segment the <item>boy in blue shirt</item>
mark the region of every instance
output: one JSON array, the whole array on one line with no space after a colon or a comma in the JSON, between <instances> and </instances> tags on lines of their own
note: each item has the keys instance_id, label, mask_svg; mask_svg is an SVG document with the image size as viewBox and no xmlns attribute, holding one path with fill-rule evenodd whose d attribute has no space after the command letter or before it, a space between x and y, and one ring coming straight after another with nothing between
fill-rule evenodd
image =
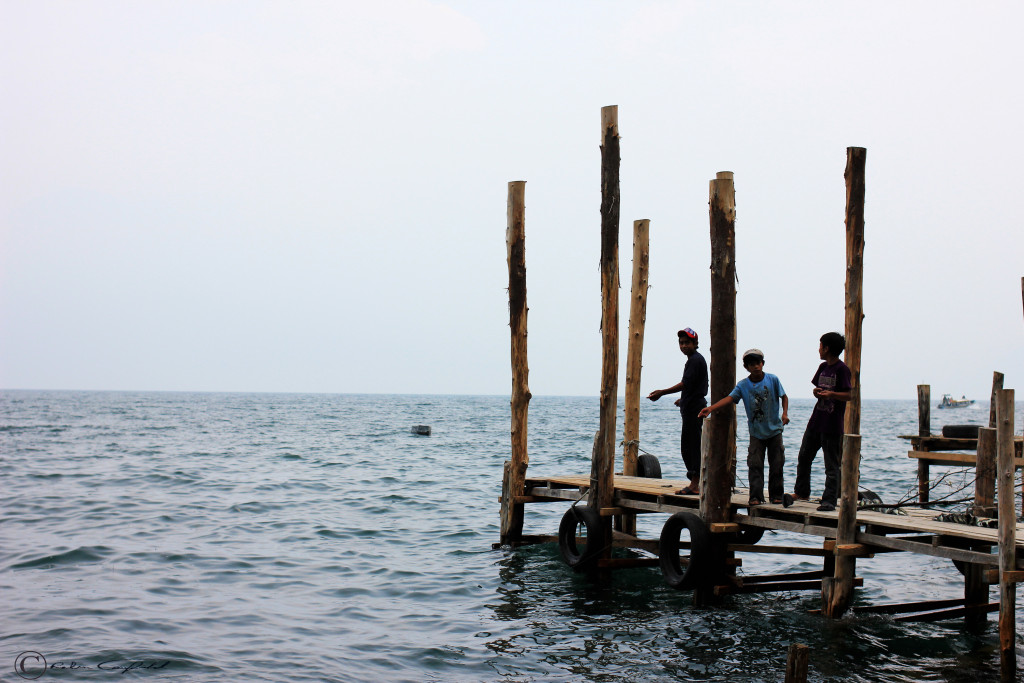
<instances>
[{"instance_id":1,"label":"boy in blue shirt","mask_svg":"<svg viewBox=\"0 0 1024 683\"><path fill-rule=\"evenodd\" d=\"M743 400L748 421L749 435L748 461L749 505L764 504L764 463L766 450L769 464L769 496L772 504L784 504L783 468L784 462L783 426L789 423L788 412L788 397L777 376L763 372L764 355L761 350L754 348L745 352L742 358L744 368L751 374L739 382L729 395L701 411L700 417L705 417L716 410ZM781 417L779 413L780 401L782 409Z\"/></svg>"}]
</instances>

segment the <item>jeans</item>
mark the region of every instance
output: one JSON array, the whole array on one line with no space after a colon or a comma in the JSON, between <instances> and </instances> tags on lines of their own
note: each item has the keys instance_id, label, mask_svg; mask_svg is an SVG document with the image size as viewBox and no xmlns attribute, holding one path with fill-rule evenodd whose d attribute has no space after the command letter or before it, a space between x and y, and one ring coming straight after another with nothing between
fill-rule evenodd
<instances>
[{"instance_id":1,"label":"jeans","mask_svg":"<svg viewBox=\"0 0 1024 683\"><path fill-rule=\"evenodd\" d=\"M823 456L825 472L825 484L821 499L821 503L835 505L838 498L841 474L842 440L843 434L826 434L806 430L803 437L799 451L797 473L794 493L801 497L810 497L810 475L812 463L819 449L823 451Z\"/></svg>"},{"instance_id":2,"label":"jeans","mask_svg":"<svg viewBox=\"0 0 1024 683\"><path fill-rule=\"evenodd\" d=\"M765 454L767 450L769 469L769 500L780 501L784 494L783 471L785 459L782 432L768 439L764 440L751 436L749 442L747 464L748 469L749 495L752 499L764 500L764 468Z\"/></svg>"},{"instance_id":3,"label":"jeans","mask_svg":"<svg viewBox=\"0 0 1024 683\"><path fill-rule=\"evenodd\" d=\"M698 413L703 406L699 406L696 411L682 412L681 455L686 468L686 477L692 481L699 480L701 467L701 441L703 418L698 417Z\"/></svg>"}]
</instances>

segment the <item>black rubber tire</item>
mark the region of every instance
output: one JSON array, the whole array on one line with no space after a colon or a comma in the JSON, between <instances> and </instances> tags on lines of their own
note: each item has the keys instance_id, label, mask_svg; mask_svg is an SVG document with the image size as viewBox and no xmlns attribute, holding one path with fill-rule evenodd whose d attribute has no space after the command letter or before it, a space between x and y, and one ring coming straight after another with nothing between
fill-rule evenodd
<instances>
[{"instance_id":1,"label":"black rubber tire","mask_svg":"<svg viewBox=\"0 0 1024 683\"><path fill-rule=\"evenodd\" d=\"M680 590L692 589L705 581L711 561L711 536L708 528L699 516L691 512L682 511L674 514L667 520L662 530L659 543L659 561L664 579L670 587ZM681 565L679 555L680 534L684 528L688 530L690 537L690 551L689 560L684 570Z\"/></svg>"},{"instance_id":2,"label":"black rubber tire","mask_svg":"<svg viewBox=\"0 0 1024 683\"><path fill-rule=\"evenodd\" d=\"M745 545L753 545L759 542L764 535L765 529L760 527L748 526L741 526L740 531L735 534L735 543Z\"/></svg>"},{"instance_id":3,"label":"black rubber tire","mask_svg":"<svg viewBox=\"0 0 1024 683\"><path fill-rule=\"evenodd\" d=\"M978 438L979 425L960 424L958 425L944 425L942 428L942 436L948 438Z\"/></svg>"},{"instance_id":4,"label":"black rubber tire","mask_svg":"<svg viewBox=\"0 0 1024 683\"><path fill-rule=\"evenodd\" d=\"M573 505L564 513L559 526L559 548L562 558L574 571L583 572L593 567L601 550L601 541L602 519L597 510L585 505ZM586 542L581 552L577 542L577 531L580 525L584 527L586 534Z\"/></svg>"},{"instance_id":5,"label":"black rubber tire","mask_svg":"<svg viewBox=\"0 0 1024 683\"><path fill-rule=\"evenodd\" d=\"M645 453L639 455L637 463L637 476L641 477L659 479L663 478L659 460L655 455Z\"/></svg>"}]
</instances>

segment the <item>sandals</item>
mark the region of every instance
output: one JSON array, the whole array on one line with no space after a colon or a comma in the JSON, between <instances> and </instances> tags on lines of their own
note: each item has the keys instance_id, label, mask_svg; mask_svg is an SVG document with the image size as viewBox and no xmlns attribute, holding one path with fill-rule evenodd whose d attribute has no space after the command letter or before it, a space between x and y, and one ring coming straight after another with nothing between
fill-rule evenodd
<instances>
[{"instance_id":1,"label":"sandals","mask_svg":"<svg viewBox=\"0 0 1024 683\"><path fill-rule=\"evenodd\" d=\"M747 503L748 507L751 507L764 504L763 500L756 498L750 498Z\"/></svg>"},{"instance_id":2,"label":"sandals","mask_svg":"<svg viewBox=\"0 0 1024 683\"><path fill-rule=\"evenodd\" d=\"M683 495L700 495L699 487L697 488L691 486L687 486L676 493Z\"/></svg>"}]
</instances>

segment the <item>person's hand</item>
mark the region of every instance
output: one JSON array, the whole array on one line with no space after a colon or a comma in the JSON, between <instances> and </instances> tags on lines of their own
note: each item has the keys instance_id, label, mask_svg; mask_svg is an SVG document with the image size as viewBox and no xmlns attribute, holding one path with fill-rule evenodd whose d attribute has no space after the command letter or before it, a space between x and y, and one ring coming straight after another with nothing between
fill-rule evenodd
<instances>
[{"instance_id":1,"label":"person's hand","mask_svg":"<svg viewBox=\"0 0 1024 683\"><path fill-rule=\"evenodd\" d=\"M674 405L678 407L682 405L682 400L681 398L674 401Z\"/></svg>"},{"instance_id":2,"label":"person's hand","mask_svg":"<svg viewBox=\"0 0 1024 683\"><path fill-rule=\"evenodd\" d=\"M788 425L790 421L786 412L783 412L782 417L782 421L783 425Z\"/></svg>"},{"instance_id":3,"label":"person's hand","mask_svg":"<svg viewBox=\"0 0 1024 683\"><path fill-rule=\"evenodd\" d=\"M699 412L698 417L700 418L704 418L708 416L712 411L710 407L705 407Z\"/></svg>"},{"instance_id":4,"label":"person's hand","mask_svg":"<svg viewBox=\"0 0 1024 683\"><path fill-rule=\"evenodd\" d=\"M652 401L657 401L664 393L659 390L654 390L646 397Z\"/></svg>"}]
</instances>

